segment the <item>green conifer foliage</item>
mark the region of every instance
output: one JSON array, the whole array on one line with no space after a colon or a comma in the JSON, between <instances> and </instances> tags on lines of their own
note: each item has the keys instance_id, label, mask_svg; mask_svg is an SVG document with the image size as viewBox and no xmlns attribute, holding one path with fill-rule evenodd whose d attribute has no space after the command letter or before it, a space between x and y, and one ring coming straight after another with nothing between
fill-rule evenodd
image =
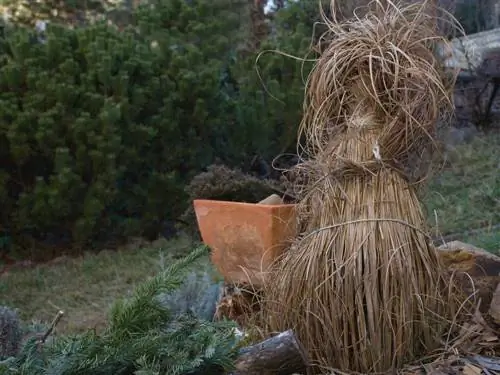
<instances>
[{"instance_id":1,"label":"green conifer foliage","mask_svg":"<svg viewBox=\"0 0 500 375\"><path fill-rule=\"evenodd\" d=\"M104 15L109 9L121 5L122 0L46 0L42 1L20 0L0 0L0 10L9 13L11 21L21 24L33 26L37 20L61 22L76 26L92 20L100 15Z\"/></svg>"},{"instance_id":2,"label":"green conifer foliage","mask_svg":"<svg viewBox=\"0 0 500 375\"><path fill-rule=\"evenodd\" d=\"M184 185L216 160L247 172L255 155L269 164L281 153L294 152L297 128L300 121L304 82L311 64L281 54L305 57L310 45L317 8L316 2L285 2L284 7L267 19L269 33L259 43L259 50L249 52L245 38L251 38L249 0L149 0L130 13L130 25L121 29L100 21L81 27L70 28L54 21L50 23L42 39L31 29L16 27L5 29L0 41L0 198L2 208L0 241L4 243L36 240L47 241L48 234L56 239L83 246L132 235L156 237L164 221L173 221L191 204L184 191Z\"/></svg>"},{"instance_id":3,"label":"green conifer foliage","mask_svg":"<svg viewBox=\"0 0 500 375\"><path fill-rule=\"evenodd\" d=\"M50 343L40 344L35 336L28 340L18 356L10 358L0 363L0 375L14 374L33 375L110 375L148 375L221 374L230 369L237 351L237 340L234 335L235 324L226 321L212 322L187 314L174 314L159 298L162 294L174 293L183 283L186 276L199 259L207 255L209 249L203 246L196 249L185 258L177 261L156 276L140 285L129 298L124 298L115 302L110 312L108 326L101 335L93 331L69 337L56 337Z\"/></svg>"},{"instance_id":4,"label":"green conifer foliage","mask_svg":"<svg viewBox=\"0 0 500 375\"><path fill-rule=\"evenodd\" d=\"M296 135L302 112L303 94L307 77L312 66L312 60L317 57L310 52L311 43L322 33L318 27L314 30L314 23L319 20L319 1L285 1L285 6L275 13L269 21L272 25L270 34L260 45L258 50L238 60L233 69L234 76L238 77L239 89L235 111L238 124L235 145L245 144L242 154L254 153L269 161L283 153L296 153Z\"/></svg>"},{"instance_id":5,"label":"green conifer foliage","mask_svg":"<svg viewBox=\"0 0 500 375\"><path fill-rule=\"evenodd\" d=\"M0 42L0 98L3 104L0 110L0 135L2 164L0 199L4 205L2 226L14 233L35 236L48 232L70 233L71 239L81 244L102 237L156 231L163 220L176 218L184 209L186 204L182 184L198 170L211 163L230 123L230 107L221 87L227 55L235 41L229 30L238 28L239 20L234 7L226 9L222 0L216 6L207 0L189 2L178 0L159 0L139 8L135 14L134 24L121 32L103 22L83 28L70 29L56 24L50 25L45 36L45 43L37 42L33 32L19 28L12 30Z\"/></svg>"}]
</instances>

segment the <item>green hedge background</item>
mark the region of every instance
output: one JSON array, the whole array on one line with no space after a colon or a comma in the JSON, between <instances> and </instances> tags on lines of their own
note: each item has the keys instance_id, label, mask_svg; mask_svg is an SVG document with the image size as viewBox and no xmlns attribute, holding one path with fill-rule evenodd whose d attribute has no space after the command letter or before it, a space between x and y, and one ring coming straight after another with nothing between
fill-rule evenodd
<instances>
[{"instance_id":1,"label":"green hedge background","mask_svg":"<svg viewBox=\"0 0 500 375\"><path fill-rule=\"evenodd\" d=\"M277 155L295 151L297 125L300 121L304 83L312 63L299 60L307 55L319 12L317 1L284 1L280 10L264 15L252 0L153 0L133 10L124 8L107 10L109 16L85 25L73 26L84 12L67 0L66 11L50 12L56 5L48 1L32 9L32 14L15 14L15 23L3 24L0 41L0 247L7 252L29 247L50 246L95 247L132 236L156 237L168 223L173 223L190 205L186 184L210 165L217 163L249 173L256 170L256 159L268 167ZM34 19L41 16L53 17L46 30L41 36L33 29ZM106 13L93 1L91 10ZM294 60L278 51L298 57Z\"/></svg>"},{"instance_id":2,"label":"green hedge background","mask_svg":"<svg viewBox=\"0 0 500 375\"><path fill-rule=\"evenodd\" d=\"M305 54L311 40L312 25L306 11L299 3L279 12L273 24L277 27L256 43L252 43L251 15L246 2L199 0L189 2L178 0L158 0L135 9L126 27L117 27L101 20L84 27L71 28L63 23L51 22L42 39L32 27L5 26L0 41L0 201L2 205L1 232L4 248L40 242L88 246L132 236L156 237L165 222L173 222L189 206L184 187L194 176L216 161L229 166L249 170L255 157L270 163L277 154L294 150L296 127L300 118L303 85L300 62L275 53L265 53L259 58L257 71L255 63L260 51L277 49L300 56Z\"/></svg>"}]
</instances>

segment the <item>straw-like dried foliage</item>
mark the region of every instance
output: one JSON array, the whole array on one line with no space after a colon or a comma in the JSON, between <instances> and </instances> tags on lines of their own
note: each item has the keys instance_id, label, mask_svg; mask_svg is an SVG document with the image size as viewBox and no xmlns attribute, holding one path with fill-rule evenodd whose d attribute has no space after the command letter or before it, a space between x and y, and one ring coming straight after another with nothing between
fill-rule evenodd
<instances>
[{"instance_id":1,"label":"straw-like dried foliage","mask_svg":"<svg viewBox=\"0 0 500 375\"><path fill-rule=\"evenodd\" d=\"M403 166L409 165L409 158L417 156L434 144L434 138L437 122L452 110L451 94L456 76L451 72L444 73L435 56L437 44L446 45L446 41L439 36L436 14L447 14L434 8L433 1L415 2L408 5L396 4L388 0L377 0L369 3L368 10L361 8L358 12L366 15L362 18L355 17L342 23L330 20L323 14L328 31L321 37L316 49L320 56L308 79L303 118L299 132L307 138L305 154L315 155L329 146L330 141L352 124L351 118L370 113L385 126L379 128L377 140L382 153ZM332 1L331 12L335 18L336 1ZM454 25L451 15L448 20L440 16L440 22L447 21Z\"/></svg>"},{"instance_id":2,"label":"straw-like dried foliage","mask_svg":"<svg viewBox=\"0 0 500 375\"><path fill-rule=\"evenodd\" d=\"M335 368L347 372L369 373L391 371L440 348L460 305L459 295L452 279L446 275L436 250L431 243L416 190L404 172L412 160L431 147L438 119L451 104L452 79L441 71L433 50L437 40L436 21L427 3L405 5L376 0L364 17L338 23L324 18L329 30L319 42L320 56L308 80L303 120L301 127L307 159L297 170L305 183L296 193L300 198L298 211L303 233L272 271L263 310L270 330L277 331L293 328L317 365L313 370Z\"/></svg>"},{"instance_id":3,"label":"straw-like dried foliage","mask_svg":"<svg viewBox=\"0 0 500 375\"><path fill-rule=\"evenodd\" d=\"M370 173L352 165L349 170L352 176L340 176L332 173L318 180L300 204L303 209L301 219L306 222L304 233L277 267L267 294L268 322L273 330L280 331L292 326L318 365L365 373L377 372L397 368L442 347L443 335L447 333L458 309L455 286L443 270L438 255L425 231L425 220L416 192L400 174L389 168L373 164ZM360 162L370 159L372 149L365 147L374 141L374 132L345 136L338 146L333 149L330 155L346 155ZM347 167L340 162L325 160L321 164L334 172Z\"/></svg>"}]
</instances>

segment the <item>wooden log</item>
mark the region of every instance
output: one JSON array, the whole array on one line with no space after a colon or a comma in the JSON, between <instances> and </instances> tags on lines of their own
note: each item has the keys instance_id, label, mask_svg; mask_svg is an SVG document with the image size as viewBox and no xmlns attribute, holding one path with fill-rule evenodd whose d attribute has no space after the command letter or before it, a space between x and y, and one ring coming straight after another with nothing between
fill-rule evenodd
<instances>
[{"instance_id":1,"label":"wooden log","mask_svg":"<svg viewBox=\"0 0 500 375\"><path fill-rule=\"evenodd\" d=\"M235 369L230 375L268 374L287 375L297 372L303 372L308 365L307 355L305 350L295 336L292 330L288 330L254 345L241 349L235 365Z\"/></svg>"}]
</instances>

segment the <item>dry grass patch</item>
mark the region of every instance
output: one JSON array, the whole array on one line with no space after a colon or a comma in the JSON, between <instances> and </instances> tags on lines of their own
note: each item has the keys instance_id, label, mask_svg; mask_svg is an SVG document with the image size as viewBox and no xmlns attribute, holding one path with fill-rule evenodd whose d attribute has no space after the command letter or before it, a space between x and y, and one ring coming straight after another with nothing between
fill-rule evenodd
<instances>
[{"instance_id":1,"label":"dry grass patch","mask_svg":"<svg viewBox=\"0 0 500 375\"><path fill-rule=\"evenodd\" d=\"M486 135L479 135L470 143L454 147L446 153L446 163L440 173L432 179L423 200L426 206L428 222L442 235L453 233L464 233L461 239L491 251L496 251L500 249L500 229L493 228L500 223L500 161L498 157L500 145L500 133L491 133ZM485 227L484 233L472 234L466 232L479 227Z\"/></svg>"},{"instance_id":2,"label":"dry grass patch","mask_svg":"<svg viewBox=\"0 0 500 375\"><path fill-rule=\"evenodd\" d=\"M24 321L37 321L50 322L59 310L64 310L65 316L58 325L58 333L80 332L90 328L100 328L105 324L107 311L115 299L127 295L137 284L154 275L167 266L173 257L180 254L186 254L192 249L193 243L188 239L184 238L174 241L161 243L149 248L126 249L115 251L103 251L97 254L88 253L78 258L61 258L51 263L33 268L15 269L0 277L0 304L19 309L20 315Z\"/></svg>"}]
</instances>

